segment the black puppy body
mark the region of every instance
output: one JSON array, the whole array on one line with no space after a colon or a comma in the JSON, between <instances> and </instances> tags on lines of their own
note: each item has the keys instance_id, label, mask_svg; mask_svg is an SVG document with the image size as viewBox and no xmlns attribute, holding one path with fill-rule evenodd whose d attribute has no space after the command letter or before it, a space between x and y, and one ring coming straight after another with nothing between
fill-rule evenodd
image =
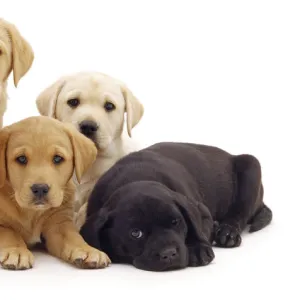
<instances>
[{"instance_id":1,"label":"black puppy body","mask_svg":"<svg viewBox=\"0 0 300 300\"><path fill-rule=\"evenodd\" d=\"M86 222L80 232L88 243L108 253L113 262L131 263L142 269L159 271L190 266L199 266L208 264L213 260L212 241L223 247L232 247L239 246L241 242L240 232L250 223L250 232L260 230L272 221L272 212L263 204L263 189L261 181L261 168L257 159L249 155L234 156L218 148L194 144L178 143L159 143L140 151L128 155L115 164L97 183L89 200ZM214 227L214 220L218 225Z\"/></svg>"}]
</instances>

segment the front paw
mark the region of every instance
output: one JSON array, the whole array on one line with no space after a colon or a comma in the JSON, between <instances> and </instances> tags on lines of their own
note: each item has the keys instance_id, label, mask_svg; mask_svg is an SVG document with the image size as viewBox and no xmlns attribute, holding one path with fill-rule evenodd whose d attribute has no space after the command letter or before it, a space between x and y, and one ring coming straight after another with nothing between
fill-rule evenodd
<instances>
[{"instance_id":1,"label":"front paw","mask_svg":"<svg viewBox=\"0 0 300 300\"><path fill-rule=\"evenodd\" d=\"M229 248L236 247L240 246L241 242L241 237L238 228L228 224L222 224L216 227L215 230L215 238L216 246Z\"/></svg>"},{"instance_id":2,"label":"front paw","mask_svg":"<svg viewBox=\"0 0 300 300\"><path fill-rule=\"evenodd\" d=\"M10 248L5 248L0 251L0 263L2 267L2 268L10 270L24 270L32 268L34 260L33 254L26 248L18 247L12 247Z\"/></svg>"},{"instance_id":3,"label":"front paw","mask_svg":"<svg viewBox=\"0 0 300 300\"><path fill-rule=\"evenodd\" d=\"M108 266L111 262L109 258L105 253L98 250L89 246L82 248L76 248L68 249L66 250L68 259L71 263L80 268L87 269L93 269L104 268Z\"/></svg>"},{"instance_id":4,"label":"front paw","mask_svg":"<svg viewBox=\"0 0 300 300\"><path fill-rule=\"evenodd\" d=\"M215 257L214 253L211 247L206 245L199 244L199 245L187 248L189 249L189 266L195 267L198 266L203 266L207 265L212 262Z\"/></svg>"}]
</instances>

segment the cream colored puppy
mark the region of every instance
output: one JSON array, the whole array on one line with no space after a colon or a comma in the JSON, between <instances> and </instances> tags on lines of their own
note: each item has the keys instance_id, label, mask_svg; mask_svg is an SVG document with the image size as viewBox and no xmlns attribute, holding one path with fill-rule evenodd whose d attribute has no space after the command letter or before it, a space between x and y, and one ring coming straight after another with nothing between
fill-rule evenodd
<instances>
[{"instance_id":1,"label":"cream colored puppy","mask_svg":"<svg viewBox=\"0 0 300 300\"><path fill-rule=\"evenodd\" d=\"M34 54L32 49L28 42L22 37L16 27L12 24L0 18L0 129L3 125L3 116L6 110L7 98L6 90L7 82L7 78L13 70L14 77L14 81L15 87L17 87L19 80L27 73L31 66L34 58Z\"/></svg>"},{"instance_id":2,"label":"cream colored puppy","mask_svg":"<svg viewBox=\"0 0 300 300\"><path fill-rule=\"evenodd\" d=\"M95 144L98 150L98 155L96 161L84 175L79 186L77 182L76 203L75 211L79 213L76 217L76 225L80 228L83 224L85 220L86 203L93 188L98 179L118 160L132 151L136 150L130 140L125 140L123 135L124 115L127 114L126 123L128 135L131 137L132 128L141 120L144 110L143 106L140 102L126 86L120 81L105 74L94 72L83 72L63 77L49 87L40 94L37 99L37 106L40 114L52 117L64 122L71 123L83 134L92 140Z\"/></svg>"}]
</instances>

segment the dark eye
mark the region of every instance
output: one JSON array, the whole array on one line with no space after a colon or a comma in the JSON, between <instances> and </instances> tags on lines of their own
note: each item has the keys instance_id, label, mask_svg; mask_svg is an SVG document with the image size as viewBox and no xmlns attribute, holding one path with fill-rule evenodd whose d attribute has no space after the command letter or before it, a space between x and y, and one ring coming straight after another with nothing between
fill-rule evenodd
<instances>
[{"instance_id":1,"label":"dark eye","mask_svg":"<svg viewBox=\"0 0 300 300\"><path fill-rule=\"evenodd\" d=\"M115 109L115 105L112 103L107 101L104 106L105 110L108 112L109 112Z\"/></svg>"},{"instance_id":2,"label":"dark eye","mask_svg":"<svg viewBox=\"0 0 300 300\"><path fill-rule=\"evenodd\" d=\"M131 232L131 236L136 239L138 239L142 237L143 236L143 232L141 230L137 229L133 229Z\"/></svg>"},{"instance_id":3,"label":"dark eye","mask_svg":"<svg viewBox=\"0 0 300 300\"><path fill-rule=\"evenodd\" d=\"M19 164L26 165L28 161L26 156L22 155L18 157L17 156L16 160Z\"/></svg>"},{"instance_id":4,"label":"dark eye","mask_svg":"<svg viewBox=\"0 0 300 300\"><path fill-rule=\"evenodd\" d=\"M58 155L55 155L53 158L53 163L57 165L64 161L64 158Z\"/></svg>"},{"instance_id":5,"label":"dark eye","mask_svg":"<svg viewBox=\"0 0 300 300\"><path fill-rule=\"evenodd\" d=\"M171 222L173 226L178 226L180 222L180 219L173 219Z\"/></svg>"},{"instance_id":6,"label":"dark eye","mask_svg":"<svg viewBox=\"0 0 300 300\"><path fill-rule=\"evenodd\" d=\"M70 107L75 108L76 108L80 103L79 99L75 98L73 99L71 99L67 101L67 103Z\"/></svg>"}]
</instances>

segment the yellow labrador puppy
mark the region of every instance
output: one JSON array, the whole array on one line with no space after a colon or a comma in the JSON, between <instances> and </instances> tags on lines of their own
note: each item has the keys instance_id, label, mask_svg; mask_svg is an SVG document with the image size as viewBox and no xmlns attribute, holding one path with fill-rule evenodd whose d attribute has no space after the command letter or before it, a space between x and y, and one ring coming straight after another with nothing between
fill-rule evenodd
<instances>
[{"instance_id":1,"label":"yellow labrador puppy","mask_svg":"<svg viewBox=\"0 0 300 300\"><path fill-rule=\"evenodd\" d=\"M12 24L0 18L0 129L3 125L3 116L6 110L7 96L6 91L7 79L12 70L13 71L15 88L17 87L19 80L27 73L31 66L34 58L34 54L32 49L28 42L22 37L16 27Z\"/></svg>"},{"instance_id":2,"label":"yellow labrador puppy","mask_svg":"<svg viewBox=\"0 0 300 300\"><path fill-rule=\"evenodd\" d=\"M32 268L33 264L33 255L28 248L43 240L49 253L81 268L101 268L106 266L111 262L106 254L95 249L86 244L78 232L73 222L73 211L75 187L72 178L74 171L79 181L86 170L96 158L97 150L92 142L70 126L50 118L41 116L26 119L0 130L0 263L3 268L16 270Z\"/></svg>"},{"instance_id":3,"label":"yellow labrador puppy","mask_svg":"<svg viewBox=\"0 0 300 300\"><path fill-rule=\"evenodd\" d=\"M84 175L80 185L77 185L77 193L76 197L77 205L75 211L79 212L76 218L76 223L79 229L85 220L85 211L88 198L97 180L119 159L135 149L128 139L124 139L123 131L124 117L126 112L127 133L131 138L131 132L133 127L138 124L142 117L144 112L143 106L140 102L126 86L124 83L103 73L93 72L82 72L60 78L59 80L50 86L39 95L36 102L40 114L58 119L63 122L71 123L83 134L94 142L98 150L97 159L91 167Z\"/></svg>"}]
</instances>

